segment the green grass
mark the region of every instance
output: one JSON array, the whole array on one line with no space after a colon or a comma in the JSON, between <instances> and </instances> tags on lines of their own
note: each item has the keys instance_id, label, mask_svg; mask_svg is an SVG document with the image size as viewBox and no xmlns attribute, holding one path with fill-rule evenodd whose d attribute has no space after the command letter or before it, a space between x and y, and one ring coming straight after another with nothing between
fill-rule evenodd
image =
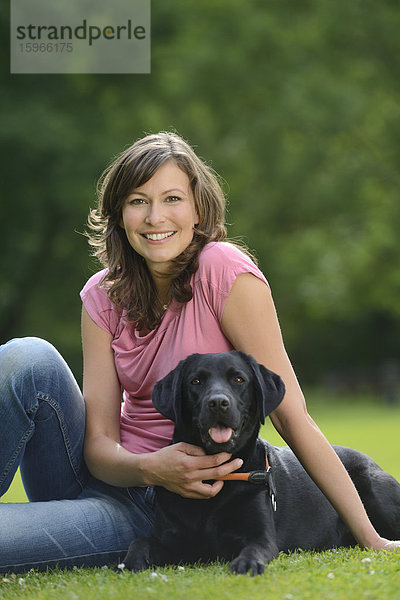
<instances>
[{"instance_id":1,"label":"green grass","mask_svg":"<svg viewBox=\"0 0 400 600\"><path fill-rule=\"evenodd\" d=\"M136 574L126 573L119 575L108 569L78 569L67 572L57 570L45 574L31 573L26 575L0 576L0 599L14 600L18 598L41 600L64 598L68 600L146 599L169 600L209 600L233 598L240 600L343 600L400 600L400 557L398 553L365 551L357 549L340 550L321 553L309 553L301 552L290 555L281 555L267 567L264 575L256 578L230 575L228 566L224 564L178 568L168 568ZM333 398L325 398L323 403L316 401L315 395L309 394L309 410L331 443L349 445L368 453L384 468L400 479L400 450L398 442L398 433L400 429L400 407L389 407L374 403L363 403L351 398L339 403ZM11 501L24 500L20 480L16 480L4 500ZM263 436L278 445L282 443L271 425L263 427Z\"/></svg>"},{"instance_id":2,"label":"green grass","mask_svg":"<svg viewBox=\"0 0 400 600\"><path fill-rule=\"evenodd\" d=\"M126 573L119 575L107 569L79 569L67 572L56 571L45 574L32 573L21 577L17 576L0 579L0 597L6 600L23 599L48 600L58 598L70 600L125 600L134 598L138 600L213 600L218 599L267 600L392 600L400 598L400 557L387 552L363 552L357 549L319 553L295 553L288 556L282 555L267 567L263 576L255 577L230 575L228 566L220 564L200 567L170 568L159 569L138 574Z\"/></svg>"},{"instance_id":3,"label":"green grass","mask_svg":"<svg viewBox=\"0 0 400 600\"><path fill-rule=\"evenodd\" d=\"M18 471L9 490L1 497L0 502L25 502L27 501L19 471Z\"/></svg>"}]
</instances>

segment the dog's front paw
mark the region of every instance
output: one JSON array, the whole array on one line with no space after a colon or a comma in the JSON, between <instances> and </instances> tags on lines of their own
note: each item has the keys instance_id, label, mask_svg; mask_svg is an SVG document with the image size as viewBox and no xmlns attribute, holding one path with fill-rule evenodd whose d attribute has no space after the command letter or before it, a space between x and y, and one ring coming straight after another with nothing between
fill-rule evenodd
<instances>
[{"instance_id":1,"label":"dog's front paw","mask_svg":"<svg viewBox=\"0 0 400 600\"><path fill-rule=\"evenodd\" d=\"M133 541L130 546L128 552L121 565L119 565L120 570L126 569L131 571L136 572L148 569L151 563L150 558L150 538L140 538Z\"/></svg>"},{"instance_id":2,"label":"dog's front paw","mask_svg":"<svg viewBox=\"0 0 400 600\"><path fill-rule=\"evenodd\" d=\"M232 561L230 565L231 572L244 575L250 572L251 576L262 575L265 569L265 564L260 560L256 558L252 558L242 557L240 555Z\"/></svg>"},{"instance_id":3,"label":"dog's front paw","mask_svg":"<svg viewBox=\"0 0 400 600\"><path fill-rule=\"evenodd\" d=\"M252 576L261 575L265 569L265 565L278 555L278 547L274 544L261 542L250 544L242 549L238 556L232 561L230 567L232 572L238 574L246 574L250 572Z\"/></svg>"}]
</instances>

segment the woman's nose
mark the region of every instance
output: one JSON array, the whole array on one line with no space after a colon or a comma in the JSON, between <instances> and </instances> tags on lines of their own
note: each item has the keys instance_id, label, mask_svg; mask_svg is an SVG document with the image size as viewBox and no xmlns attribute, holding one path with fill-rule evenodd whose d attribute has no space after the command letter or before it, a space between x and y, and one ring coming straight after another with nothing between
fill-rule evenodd
<instances>
[{"instance_id":1,"label":"woman's nose","mask_svg":"<svg viewBox=\"0 0 400 600\"><path fill-rule=\"evenodd\" d=\"M162 209L162 205L156 202L153 202L149 204L148 212L145 221L147 224L154 225L165 222L165 217Z\"/></svg>"}]
</instances>

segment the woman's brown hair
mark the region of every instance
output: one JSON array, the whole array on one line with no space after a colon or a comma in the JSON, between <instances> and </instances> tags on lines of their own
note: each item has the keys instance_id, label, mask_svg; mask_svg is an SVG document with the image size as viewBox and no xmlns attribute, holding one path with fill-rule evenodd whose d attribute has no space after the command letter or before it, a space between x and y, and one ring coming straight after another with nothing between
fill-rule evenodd
<instances>
[{"instance_id":1,"label":"woman's brown hair","mask_svg":"<svg viewBox=\"0 0 400 600\"><path fill-rule=\"evenodd\" d=\"M132 191L146 183L167 160L171 160L186 173L189 179L199 220L194 229L193 240L183 253L173 260L169 272L165 275L171 279L171 297L183 304L192 299L191 276L197 269L200 252L207 242L224 240L227 234L225 223L225 198L216 174L196 155L191 146L175 133L161 132L140 139L120 154L103 173L98 184L98 208L89 212L88 223L91 231L88 235L93 254L108 270L101 283L107 287L108 298L119 308L126 311L126 319L133 322L138 330L150 330L155 328L161 320L164 310L145 261L130 245L124 229L120 225L123 207L126 199Z\"/></svg>"}]
</instances>

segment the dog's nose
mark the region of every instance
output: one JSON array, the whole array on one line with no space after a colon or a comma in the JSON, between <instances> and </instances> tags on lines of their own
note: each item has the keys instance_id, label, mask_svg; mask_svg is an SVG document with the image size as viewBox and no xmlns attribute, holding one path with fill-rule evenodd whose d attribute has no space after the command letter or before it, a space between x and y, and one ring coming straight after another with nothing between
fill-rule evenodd
<instances>
[{"instance_id":1,"label":"dog's nose","mask_svg":"<svg viewBox=\"0 0 400 600\"><path fill-rule=\"evenodd\" d=\"M227 411L230 406L230 402L226 395L214 395L209 399L208 403L208 407L213 411L220 411L224 412Z\"/></svg>"}]
</instances>

